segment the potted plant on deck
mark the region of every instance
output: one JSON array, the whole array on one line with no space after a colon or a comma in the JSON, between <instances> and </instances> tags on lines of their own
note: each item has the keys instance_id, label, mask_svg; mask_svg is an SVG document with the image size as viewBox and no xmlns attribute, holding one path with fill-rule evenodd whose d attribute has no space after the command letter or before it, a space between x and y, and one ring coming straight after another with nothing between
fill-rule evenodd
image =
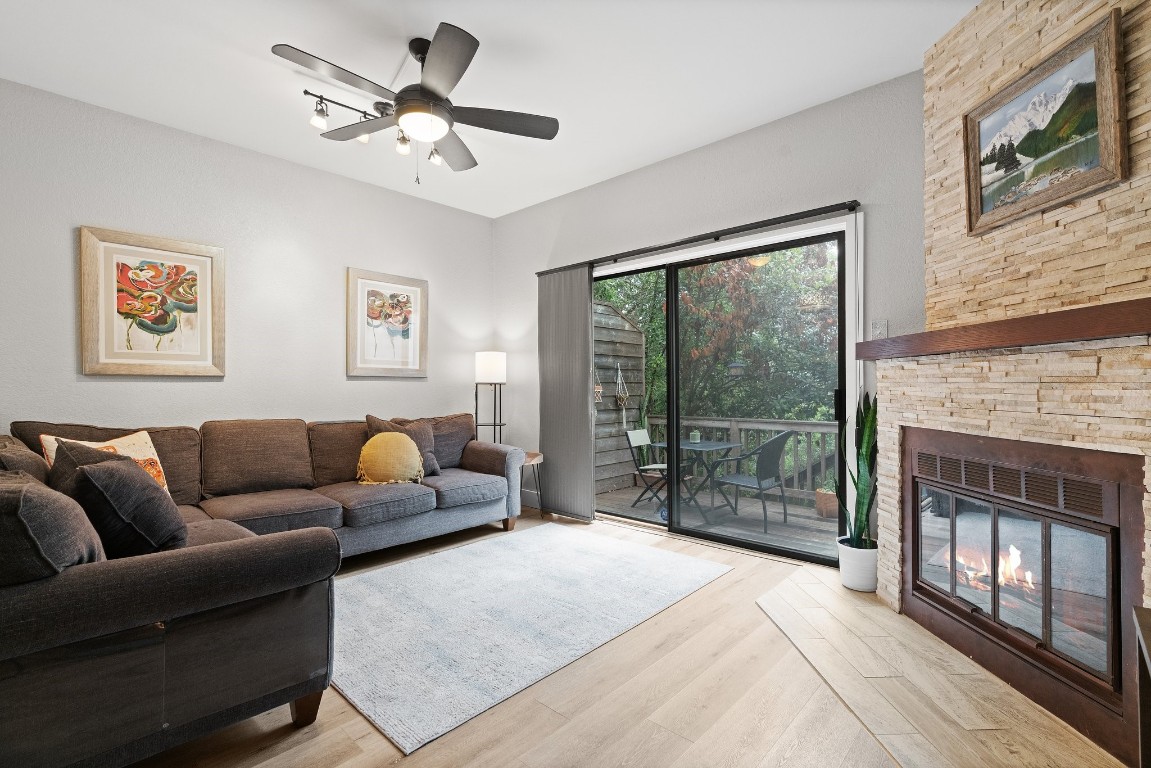
<instances>
[{"instance_id":1,"label":"potted plant on deck","mask_svg":"<svg viewBox=\"0 0 1151 768\"><path fill-rule=\"evenodd\" d=\"M820 478L819 486L815 491L815 507L817 515L821 518L833 518L837 516L839 509L836 487L835 474L834 470L829 470Z\"/></svg>"},{"instance_id":2,"label":"potted plant on deck","mask_svg":"<svg viewBox=\"0 0 1151 768\"><path fill-rule=\"evenodd\" d=\"M877 402L865 392L862 401L857 405L855 426L856 450L854 457L854 471L849 461L848 474L855 490L854 509L848 509L845 488L838 488L837 497L847 519L848 535L837 539L841 577L844 586L857 591L874 592L877 587L877 568L878 554L877 545L870 532L870 515L876 499L877 427ZM846 426L843 435L843 455L847 456Z\"/></svg>"}]
</instances>

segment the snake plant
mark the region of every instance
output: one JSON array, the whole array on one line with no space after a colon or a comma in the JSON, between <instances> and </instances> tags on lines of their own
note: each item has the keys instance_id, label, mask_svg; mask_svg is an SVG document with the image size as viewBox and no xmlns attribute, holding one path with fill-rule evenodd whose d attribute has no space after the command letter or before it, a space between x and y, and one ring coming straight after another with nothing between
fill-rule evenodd
<instances>
[{"instance_id":1,"label":"snake plant","mask_svg":"<svg viewBox=\"0 0 1151 768\"><path fill-rule=\"evenodd\" d=\"M876 468L878 451L876 439L877 425L877 401L865 392L862 400L857 404L855 425L856 451L854 458L855 470L848 463L848 473L856 492L854 510L847 509L844 487L837 488L837 497L848 522L848 535L844 544L857 549L875 549L877 544L870 534L870 515L875 503L877 487ZM847 425L841 434L842 455L847 456Z\"/></svg>"}]
</instances>

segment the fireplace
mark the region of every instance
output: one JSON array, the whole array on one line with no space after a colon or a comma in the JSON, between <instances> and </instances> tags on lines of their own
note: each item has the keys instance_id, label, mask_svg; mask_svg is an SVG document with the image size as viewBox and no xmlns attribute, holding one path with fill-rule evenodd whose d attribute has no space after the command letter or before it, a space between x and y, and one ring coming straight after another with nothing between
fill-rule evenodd
<instances>
[{"instance_id":1,"label":"fireplace","mask_svg":"<svg viewBox=\"0 0 1151 768\"><path fill-rule=\"evenodd\" d=\"M904 552L902 590L904 612L1099 743L1131 744L1137 727L1131 606L1141 604L1143 457L910 427L902 428Z\"/></svg>"}]
</instances>

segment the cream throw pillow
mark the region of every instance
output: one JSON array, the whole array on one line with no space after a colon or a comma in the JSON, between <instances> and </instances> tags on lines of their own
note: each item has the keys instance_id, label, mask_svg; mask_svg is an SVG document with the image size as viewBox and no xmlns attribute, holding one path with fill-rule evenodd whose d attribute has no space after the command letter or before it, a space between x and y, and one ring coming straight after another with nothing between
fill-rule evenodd
<instances>
[{"instance_id":1,"label":"cream throw pillow","mask_svg":"<svg viewBox=\"0 0 1151 768\"><path fill-rule=\"evenodd\" d=\"M155 480L159 486L168 492L168 484L155 447L147 431L141 431L132 434L102 442L74 440L70 438L59 438L101 450L130 457ZM40 439L49 467L54 463L57 449L57 436L41 435Z\"/></svg>"}]
</instances>

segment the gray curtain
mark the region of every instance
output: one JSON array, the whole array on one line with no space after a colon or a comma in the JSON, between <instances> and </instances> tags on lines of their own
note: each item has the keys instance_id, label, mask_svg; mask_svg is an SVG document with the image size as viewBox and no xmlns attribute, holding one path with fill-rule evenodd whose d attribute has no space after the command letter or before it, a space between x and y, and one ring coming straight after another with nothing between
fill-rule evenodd
<instances>
[{"instance_id":1,"label":"gray curtain","mask_svg":"<svg viewBox=\"0 0 1151 768\"><path fill-rule=\"evenodd\" d=\"M594 433L595 415L591 393L592 357L591 267L585 264L540 274L538 278L540 403L540 444L544 459L541 469L542 491L541 506L548 511L585 520L594 520Z\"/></svg>"}]
</instances>

